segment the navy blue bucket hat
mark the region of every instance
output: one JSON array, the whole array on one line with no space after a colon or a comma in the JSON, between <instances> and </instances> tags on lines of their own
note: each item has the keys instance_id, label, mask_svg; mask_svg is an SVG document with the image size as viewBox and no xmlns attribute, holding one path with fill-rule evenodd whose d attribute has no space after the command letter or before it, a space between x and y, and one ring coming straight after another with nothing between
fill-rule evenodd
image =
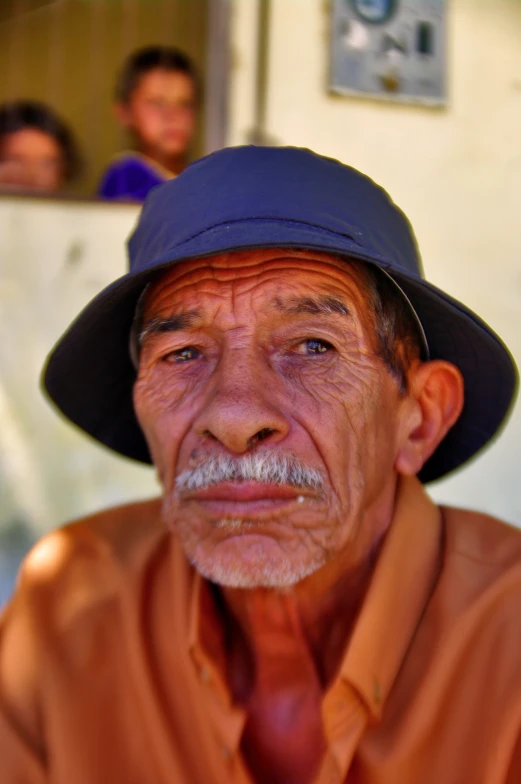
<instances>
[{"instance_id":1,"label":"navy blue bucket hat","mask_svg":"<svg viewBox=\"0 0 521 784\"><path fill-rule=\"evenodd\" d=\"M462 415L421 471L420 478L425 482L437 479L467 461L497 433L513 401L517 384L516 367L506 347L490 328L465 306L424 280L416 242L409 223L384 190L363 174L334 160L297 148L240 147L222 150L197 161L175 179L153 190L145 202L139 223L129 241L130 271L92 299L54 348L44 371L44 385L49 395L65 416L100 442L127 457L150 463L150 453L133 411L132 388L137 374L129 354L129 337L138 300L145 286L163 269L178 262L237 250L260 248L307 248L366 262L385 270L406 294L423 327L431 359L443 358L458 366L465 380L465 403Z\"/></svg>"}]
</instances>

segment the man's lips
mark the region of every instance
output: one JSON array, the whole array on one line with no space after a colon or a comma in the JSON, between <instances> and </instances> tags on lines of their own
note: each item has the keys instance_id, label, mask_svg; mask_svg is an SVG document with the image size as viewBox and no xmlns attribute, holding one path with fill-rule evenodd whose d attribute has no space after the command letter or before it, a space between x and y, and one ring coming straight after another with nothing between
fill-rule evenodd
<instances>
[{"instance_id":1,"label":"man's lips","mask_svg":"<svg viewBox=\"0 0 521 784\"><path fill-rule=\"evenodd\" d=\"M263 483L252 481L242 481L240 482L225 482L208 487L204 489L189 492L184 496L199 500L211 500L244 502L271 499L294 499L304 492L291 486L268 483Z\"/></svg>"},{"instance_id":2,"label":"man's lips","mask_svg":"<svg viewBox=\"0 0 521 784\"><path fill-rule=\"evenodd\" d=\"M189 491L182 494L183 500L197 502L212 512L224 516L242 517L264 512L274 511L287 506L292 503L301 503L315 494L309 491L289 486L251 481L243 482L225 482L195 491Z\"/></svg>"}]
</instances>

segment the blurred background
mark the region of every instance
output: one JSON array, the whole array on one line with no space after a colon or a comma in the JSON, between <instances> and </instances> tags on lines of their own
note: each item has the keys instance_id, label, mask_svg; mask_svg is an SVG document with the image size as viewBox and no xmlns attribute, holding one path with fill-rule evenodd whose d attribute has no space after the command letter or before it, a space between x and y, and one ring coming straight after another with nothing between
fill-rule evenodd
<instances>
[{"instance_id":1,"label":"blurred background","mask_svg":"<svg viewBox=\"0 0 521 784\"><path fill-rule=\"evenodd\" d=\"M178 47L187 53L203 74L207 55L208 0L3 0L0 4L0 102L22 99L36 99L52 107L68 123L84 153L85 165L72 190L75 194L90 195L108 161L124 145L123 132L113 118L113 97L117 75L126 57L138 48L151 44ZM197 157L203 150L202 132L199 128L192 153Z\"/></svg>"},{"instance_id":2,"label":"blurred background","mask_svg":"<svg viewBox=\"0 0 521 784\"><path fill-rule=\"evenodd\" d=\"M39 376L46 354L75 315L101 288L126 270L125 242L139 214L141 197L126 185L135 177L146 183L175 176L190 161L219 147L249 143L303 145L359 168L382 184L407 214L417 234L427 277L473 309L501 335L521 365L521 0L140 0L2 0L0 7L0 395L0 604L8 597L21 556L43 531L106 506L159 493L153 471L111 454L58 417L39 391ZM487 451L454 475L429 487L434 498L441 502L481 509L521 526L521 408L517 405L504 432Z\"/></svg>"}]
</instances>

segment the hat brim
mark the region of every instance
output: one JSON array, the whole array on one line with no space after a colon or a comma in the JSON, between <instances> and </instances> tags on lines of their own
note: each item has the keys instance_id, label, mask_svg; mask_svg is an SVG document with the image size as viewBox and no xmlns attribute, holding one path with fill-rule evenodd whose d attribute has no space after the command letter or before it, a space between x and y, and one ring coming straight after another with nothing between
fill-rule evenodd
<instances>
[{"instance_id":1,"label":"hat brim","mask_svg":"<svg viewBox=\"0 0 521 784\"><path fill-rule=\"evenodd\" d=\"M293 239L291 227L286 224L283 240L273 243L273 222L264 220L247 227L242 221L234 239L234 224L208 230L159 259L147 269L125 275L106 288L86 306L50 354L43 373L43 385L51 399L66 417L98 441L122 455L146 463L151 463L149 451L133 410L132 389L137 375L129 354L129 337L137 301L145 285L163 269L181 261L232 251L269 247L313 249L362 260L380 267L393 277L406 294L420 319L429 345L431 359L444 359L456 365L463 375L465 386L465 402L461 416L420 472L419 477L423 482L433 481L462 465L478 452L497 434L511 407L517 388L517 374L515 364L508 350L497 335L475 314L459 302L415 274L391 269L386 260L360 253L360 248L335 234L310 227L308 239L302 225L295 226Z\"/></svg>"}]
</instances>

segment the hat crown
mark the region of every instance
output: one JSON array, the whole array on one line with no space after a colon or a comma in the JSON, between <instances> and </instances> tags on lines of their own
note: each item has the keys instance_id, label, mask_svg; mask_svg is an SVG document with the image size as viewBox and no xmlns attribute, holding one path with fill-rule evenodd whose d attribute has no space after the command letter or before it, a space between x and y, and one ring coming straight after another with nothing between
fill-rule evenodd
<instances>
[{"instance_id":1,"label":"hat crown","mask_svg":"<svg viewBox=\"0 0 521 784\"><path fill-rule=\"evenodd\" d=\"M345 252L379 263L383 266L422 276L421 263L414 235L407 219L382 188L357 170L305 149L290 147L263 147L247 146L222 149L193 163L178 177L154 189L146 200L139 223L129 242L130 270L135 272L175 258L181 259L183 246L197 238L211 235L213 253L219 252L219 234L225 247L229 248L228 231L241 222L248 222L250 242L242 239L241 247L265 245L291 247L289 228L306 227L309 238L308 247L345 246ZM267 223L273 229L267 234Z\"/></svg>"}]
</instances>

